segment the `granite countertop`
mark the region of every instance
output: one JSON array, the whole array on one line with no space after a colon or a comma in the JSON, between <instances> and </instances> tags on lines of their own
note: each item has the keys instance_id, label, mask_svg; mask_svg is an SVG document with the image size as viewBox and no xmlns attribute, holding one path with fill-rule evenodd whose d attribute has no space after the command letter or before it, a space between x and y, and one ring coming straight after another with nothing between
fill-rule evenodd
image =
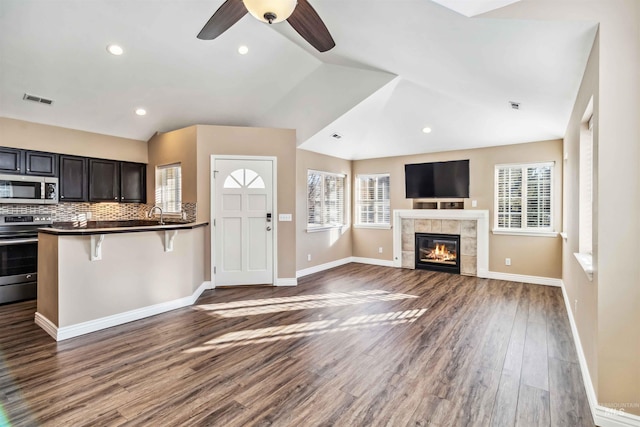
<instances>
[{"instance_id":1,"label":"granite countertop","mask_svg":"<svg viewBox=\"0 0 640 427\"><path fill-rule=\"evenodd\" d=\"M162 231L186 229L192 229L208 225L208 222L191 222L169 221L160 226L159 221L145 220L125 220L123 221L97 221L75 222L59 222L55 223L50 227L40 228L39 231L43 233L58 235L81 235L104 234L155 231Z\"/></svg>"}]
</instances>

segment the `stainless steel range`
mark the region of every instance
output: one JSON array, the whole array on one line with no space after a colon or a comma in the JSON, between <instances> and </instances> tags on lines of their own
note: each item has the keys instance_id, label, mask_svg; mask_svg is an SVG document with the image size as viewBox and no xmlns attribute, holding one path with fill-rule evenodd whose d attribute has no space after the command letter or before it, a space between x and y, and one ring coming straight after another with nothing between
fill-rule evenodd
<instances>
[{"instance_id":1,"label":"stainless steel range","mask_svg":"<svg viewBox=\"0 0 640 427\"><path fill-rule=\"evenodd\" d=\"M39 215L0 215L0 303L4 303L36 298L37 285L38 228L46 227L52 224L51 215Z\"/></svg>"}]
</instances>

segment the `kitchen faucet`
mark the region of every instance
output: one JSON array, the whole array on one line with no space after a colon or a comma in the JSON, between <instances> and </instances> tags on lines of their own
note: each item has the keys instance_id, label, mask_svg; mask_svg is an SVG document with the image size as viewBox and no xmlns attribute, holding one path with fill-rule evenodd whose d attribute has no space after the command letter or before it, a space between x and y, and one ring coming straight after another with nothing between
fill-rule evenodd
<instances>
[{"instance_id":1,"label":"kitchen faucet","mask_svg":"<svg viewBox=\"0 0 640 427\"><path fill-rule=\"evenodd\" d=\"M152 215L153 213L156 209L160 211L160 219L159 223L160 225L164 225L163 217L163 213L162 208L156 205L154 205L150 210L148 214L148 218L152 218Z\"/></svg>"}]
</instances>

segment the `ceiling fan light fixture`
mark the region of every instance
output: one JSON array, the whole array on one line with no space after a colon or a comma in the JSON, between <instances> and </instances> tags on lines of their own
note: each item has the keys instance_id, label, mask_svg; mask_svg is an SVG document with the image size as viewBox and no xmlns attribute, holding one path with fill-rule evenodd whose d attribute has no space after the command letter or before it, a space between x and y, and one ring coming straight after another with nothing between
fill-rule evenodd
<instances>
[{"instance_id":1,"label":"ceiling fan light fixture","mask_svg":"<svg viewBox=\"0 0 640 427\"><path fill-rule=\"evenodd\" d=\"M277 23L285 20L291 16L297 4L297 0L244 0L244 4L249 13L259 20L266 23Z\"/></svg>"}]
</instances>

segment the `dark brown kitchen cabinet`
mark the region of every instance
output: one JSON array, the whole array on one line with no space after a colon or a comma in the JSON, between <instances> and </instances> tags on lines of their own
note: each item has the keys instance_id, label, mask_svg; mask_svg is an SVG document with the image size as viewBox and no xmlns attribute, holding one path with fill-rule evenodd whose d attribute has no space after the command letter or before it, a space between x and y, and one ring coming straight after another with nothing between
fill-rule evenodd
<instances>
[{"instance_id":1,"label":"dark brown kitchen cabinet","mask_svg":"<svg viewBox=\"0 0 640 427\"><path fill-rule=\"evenodd\" d=\"M58 155L53 153L26 151L25 154L25 160L26 166L25 174L29 175L48 176L54 177L58 175Z\"/></svg>"},{"instance_id":2,"label":"dark brown kitchen cabinet","mask_svg":"<svg viewBox=\"0 0 640 427\"><path fill-rule=\"evenodd\" d=\"M10 148L0 147L0 173L12 173L19 174L23 173L24 169L24 151L22 150Z\"/></svg>"},{"instance_id":3,"label":"dark brown kitchen cabinet","mask_svg":"<svg viewBox=\"0 0 640 427\"><path fill-rule=\"evenodd\" d=\"M59 202L86 202L88 199L88 185L87 181L88 163L88 159L83 157L60 155L59 166L59 182L60 186L59 197Z\"/></svg>"},{"instance_id":4,"label":"dark brown kitchen cabinet","mask_svg":"<svg viewBox=\"0 0 640 427\"><path fill-rule=\"evenodd\" d=\"M119 162L109 160L93 159L89 159L89 201L96 202L120 202L120 177Z\"/></svg>"},{"instance_id":5,"label":"dark brown kitchen cabinet","mask_svg":"<svg viewBox=\"0 0 640 427\"><path fill-rule=\"evenodd\" d=\"M125 162L120 162L120 202L142 203L146 202L146 165L144 164Z\"/></svg>"}]
</instances>

